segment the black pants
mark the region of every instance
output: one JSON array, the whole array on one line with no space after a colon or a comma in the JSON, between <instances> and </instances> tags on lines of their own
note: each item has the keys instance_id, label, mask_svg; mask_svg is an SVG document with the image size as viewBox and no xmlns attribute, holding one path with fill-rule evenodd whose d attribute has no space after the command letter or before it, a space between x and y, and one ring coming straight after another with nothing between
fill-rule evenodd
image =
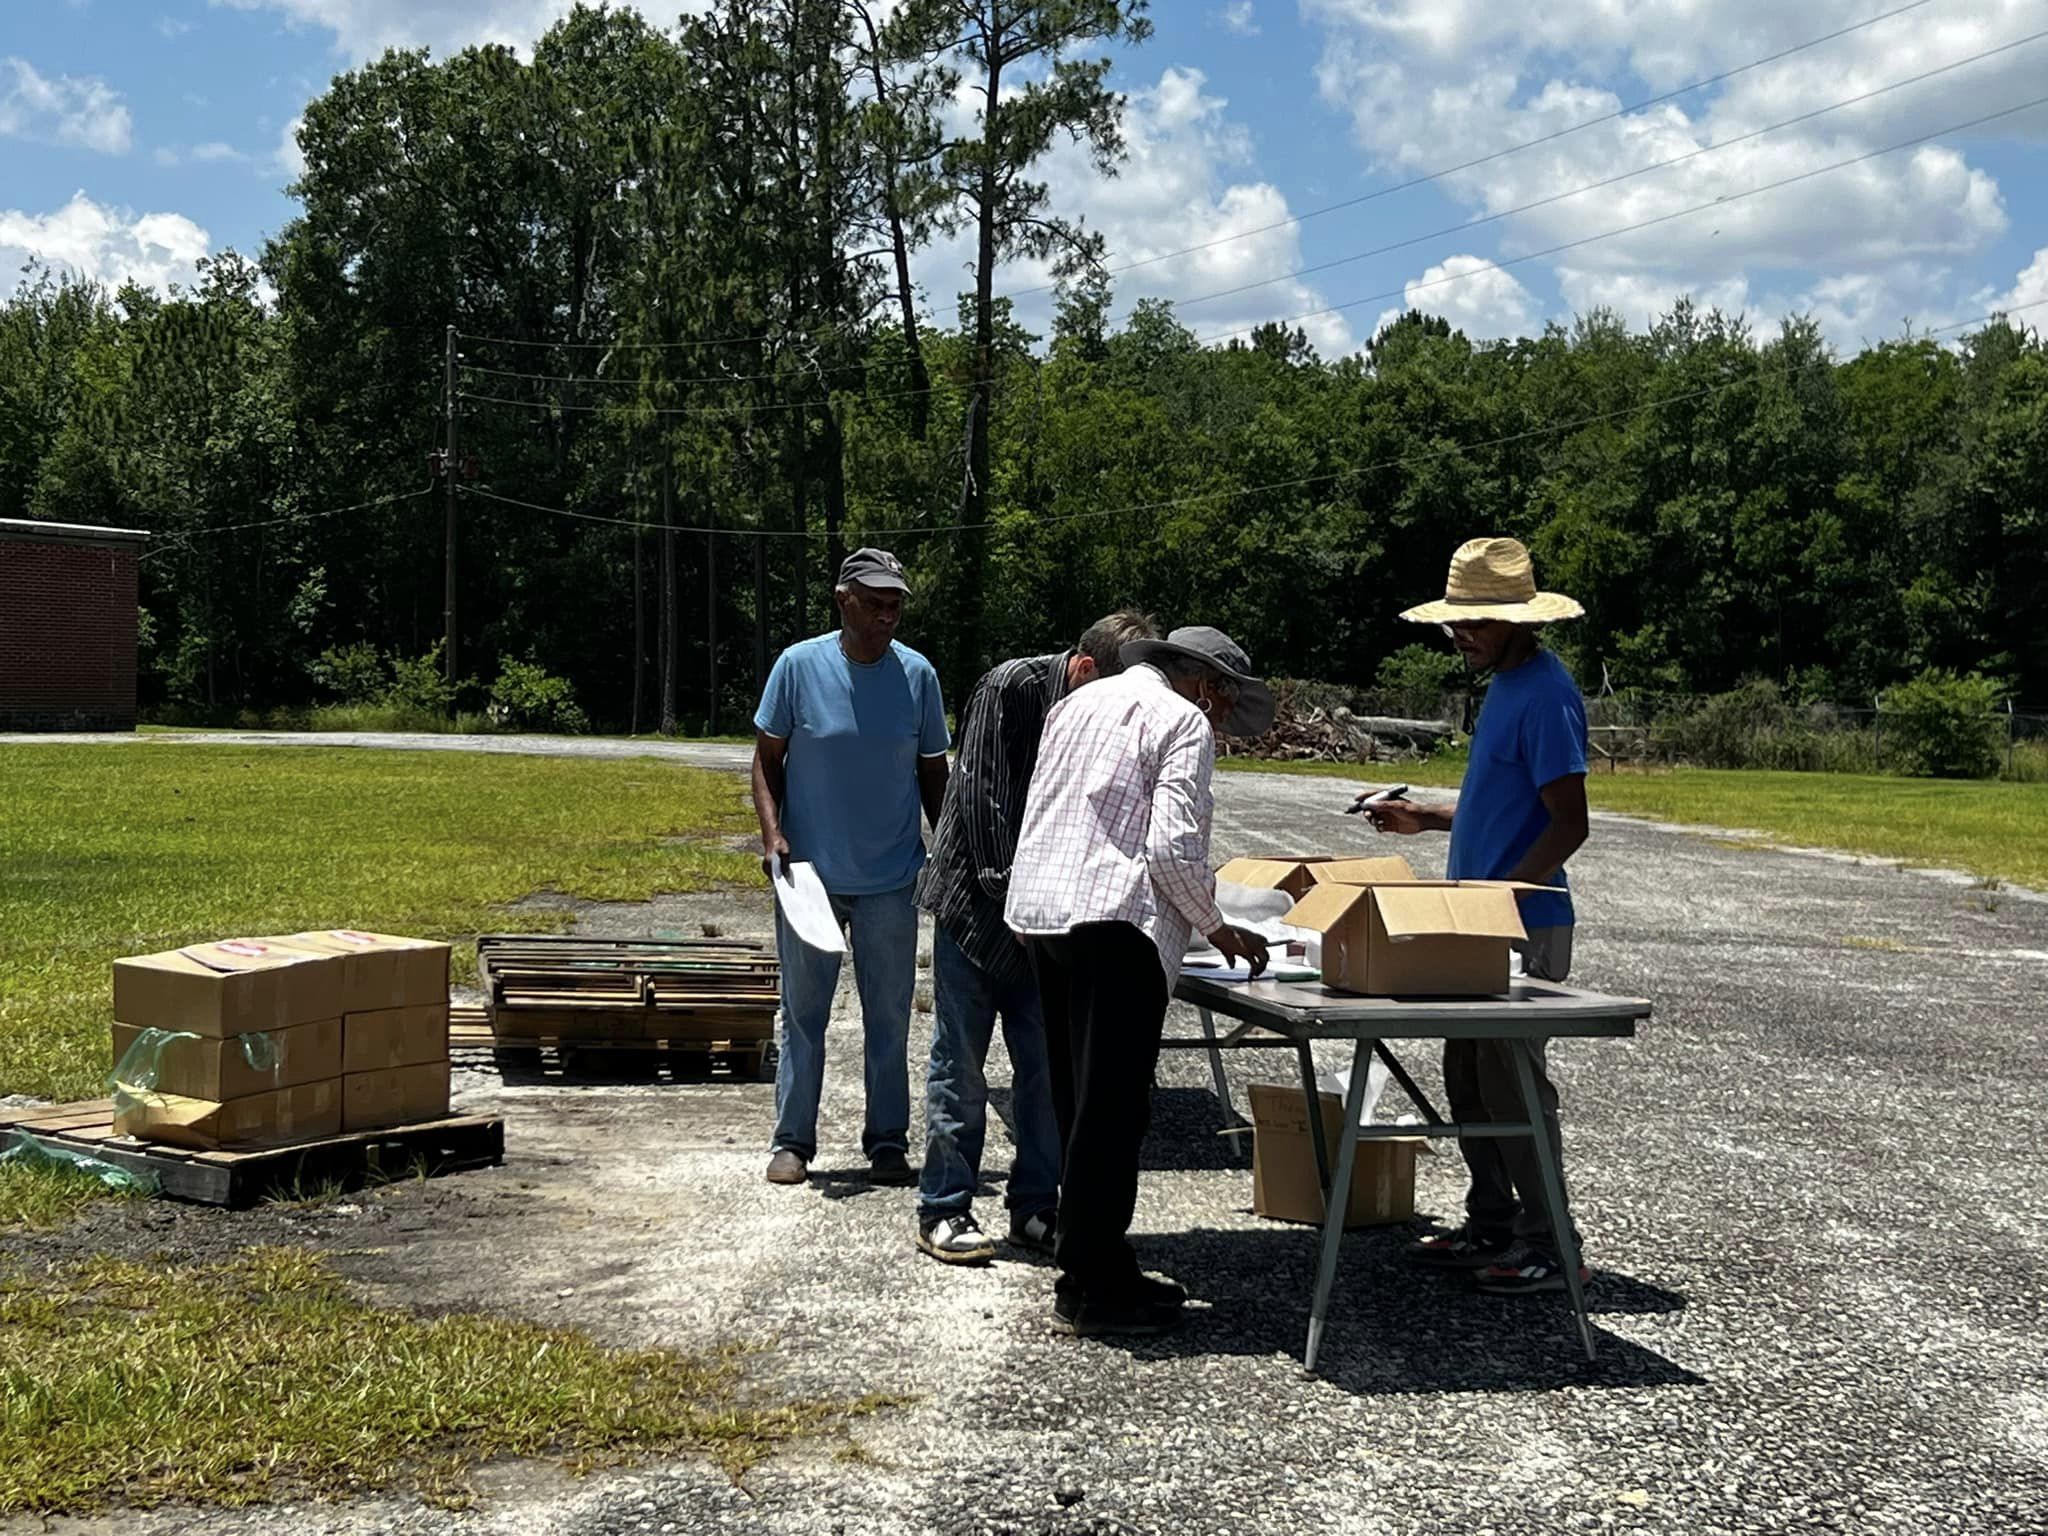
<instances>
[{"instance_id":1,"label":"black pants","mask_svg":"<svg viewBox=\"0 0 2048 1536\"><path fill-rule=\"evenodd\" d=\"M1061 1193L1055 1251L1061 1293L1106 1298L1130 1287L1141 1272L1126 1236L1135 1212L1140 1148L1149 1123L1152 1089L1168 997L1156 947L1139 928L1125 922L1081 925L1066 935L1035 938L1030 945L1044 1010L1054 1103L1062 1144Z\"/></svg>"}]
</instances>

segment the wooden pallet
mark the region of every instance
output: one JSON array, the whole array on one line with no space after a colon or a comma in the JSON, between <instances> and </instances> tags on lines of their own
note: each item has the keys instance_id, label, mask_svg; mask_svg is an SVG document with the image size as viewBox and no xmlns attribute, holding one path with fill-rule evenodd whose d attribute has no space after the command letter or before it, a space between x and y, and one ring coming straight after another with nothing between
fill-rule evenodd
<instances>
[{"instance_id":1,"label":"wooden pallet","mask_svg":"<svg viewBox=\"0 0 2048 1536\"><path fill-rule=\"evenodd\" d=\"M113 1100L104 1099L26 1111L0 1111L0 1139L22 1133L52 1149L85 1154L155 1181L160 1193L195 1202L241 1209L273 1194L291 1195L336 1183L348 1189L389 1178L439 1174L503 1163L503 1121L497 1116L455 1116L411 1125L347 1134L288 1147L227 1151L195 1151L143 1142L113 1133Z\"/></svg>"},{"instance_id":2,"label":"wooden pallet","mask_svg":"<svg viewBox=\"0 0 2048 1536\"><path fill-rule=\"evenodd\" d=\"M477 1005L455 1005L451 1009L450 1054L457 1066L496 1067L502 1071L521 1069L550 1080L614 1074L639 1066L633 1076L691 1081L718 1079L772 1081L779 1057L773 1039L716 1037L651 1040L582 1039L551 1034L515 1037L496 1034Z\"/></svg>"}]
</instances>

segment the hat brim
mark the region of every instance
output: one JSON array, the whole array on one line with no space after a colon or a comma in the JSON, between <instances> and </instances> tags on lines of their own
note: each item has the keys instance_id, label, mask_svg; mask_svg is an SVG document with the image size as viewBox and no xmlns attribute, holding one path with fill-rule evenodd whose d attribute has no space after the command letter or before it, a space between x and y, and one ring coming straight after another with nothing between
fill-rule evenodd
<instances>
[{"instance_id":1,"label":"hat brim","mask_svg":"<svg viewBox=\"0 0 2048 1536\"><path fill-rule=\"evenodd\" d=\"M1399 614L1402 620L1419 623L1440 623L1479 620L1496 620L1519 624L1545 624L1583 617L1584 609L1578 601L1559 593L1539 592L1528 601L1499 603L1442 600L1413 607Z\"/></svg>"},{"instance_id":2,"label":"hat brim","mask_svg":"<svg viewBox=\"0 0 2048 1536\"><path fill-rule=\"evenodd\" d=\"M850 586L859 586L874 590L894 590L908 593L910 589L905 579L884 571L876 571L846 578L842 584Z\"/></svg>"},{"instance_id":3,"label":"hat brim","mask_svg":"<svg viewBox=\"0 0 2048 1536\"><path fill-rule=\"evenodd\" d=\"M1275 715L1275 701L1270 689L1262 679L1234 670L1207 653L1163 639L1146 639L1127 643L1120 648L1119 655L1126 667L1158 660L1166 656L1186 657L1202 663L1228 678L1237 685L1239 692L1231 713L1216 725L1217 731L1231 736L1256 737L1270 729Z\"/></svg>"}]
</instances>

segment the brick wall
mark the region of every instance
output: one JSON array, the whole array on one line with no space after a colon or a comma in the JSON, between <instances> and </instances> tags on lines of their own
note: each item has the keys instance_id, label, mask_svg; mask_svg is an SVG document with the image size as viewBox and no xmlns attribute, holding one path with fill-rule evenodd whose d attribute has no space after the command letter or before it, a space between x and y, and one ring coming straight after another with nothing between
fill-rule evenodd
<instances>
[{"instance_id":1,"label":"brick wall","mask_svg":"<svg viewBox=\"0 0 2048 1536\"><path fill-rule=\"evenodd\" d=\"M137 556L135 549L9 538L0 530L0 730L133 730L136 724Z\"/></svg>"}]
</instances>

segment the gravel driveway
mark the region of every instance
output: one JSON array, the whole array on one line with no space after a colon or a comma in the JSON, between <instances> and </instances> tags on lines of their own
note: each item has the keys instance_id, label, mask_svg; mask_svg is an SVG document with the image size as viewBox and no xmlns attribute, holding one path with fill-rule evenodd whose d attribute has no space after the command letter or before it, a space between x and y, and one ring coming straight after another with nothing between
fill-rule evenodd
<instances>
[{"instance_id":1,"label":"gravel driveway","mask_svg":"<svg viewBox=\"0 0 2048 1536\"><path fill-rule=\"evenodd\" d=\"M815 1182L791 1191L762 1182L772 1091L763 1085L561 1087L460 1073L459 1102L508 1116L509 1164L291 1218L150 1208L104 1213L61 1241L177 1252L288 1226L382 1298L428 1308L483 1306L684 1350L740 1337L764 1344L754 1374L778 1392L905 1392L915 1403L855 1427L854 1441L786 1451L736 1487L696 1460L574 1481L531 1465L492 1470L477 1510L449 1515L398 1498L280 1512L156 1511L56 1530L422 1532L1113 1533L1658 1531L2048 1531L2048 1364L2040 1319L2048 1291L2048 1147L2037 1128L2048 1021L2048 903L1868 864L1766 852L1601 815L1575 870L1582 918L1575 982L1652 996L1658 1012L1637 1041L1568 1043L1552 1052L1566 1110L1567 1171L1588 1244L1601 1362L1579 1361L1562 1299L1496 1301L1399 1264L1400 1229L1348 1238L1320 1380L1298 1368L1315 1246L1310 1231L1257 1221L1197 1053L1165 1058L1135 1231L1147 1265L1185 1281L1195 1300L1179 1335L1123 1348L1058 1338L1046 1328L1050 1274L1026 1262L950 1271L911 1250L912 1195L861 1180L858 1026L836 1031ZM1326 781L1219 775L1216 855L1371 845ZM580 910L588 931L766 932L765 897L747 893ZM1420 1172L1418 1207L1453 1218L1463 1184L1449 1144ZM1286 1058L1229 1057L1238 1091ZM1403 847L1440 861L1442 840Z\"/></svg>"}]
</instances>

